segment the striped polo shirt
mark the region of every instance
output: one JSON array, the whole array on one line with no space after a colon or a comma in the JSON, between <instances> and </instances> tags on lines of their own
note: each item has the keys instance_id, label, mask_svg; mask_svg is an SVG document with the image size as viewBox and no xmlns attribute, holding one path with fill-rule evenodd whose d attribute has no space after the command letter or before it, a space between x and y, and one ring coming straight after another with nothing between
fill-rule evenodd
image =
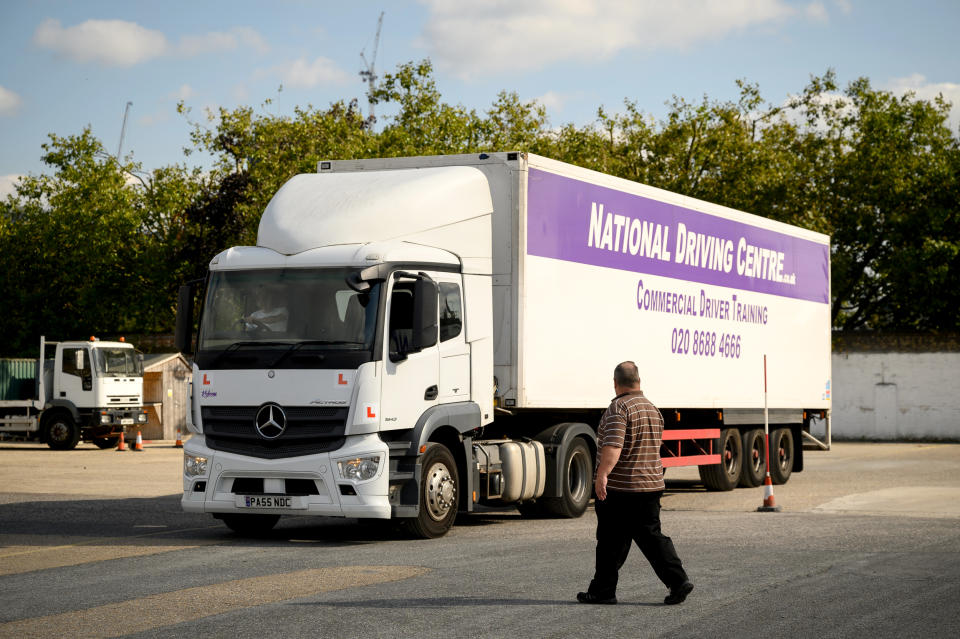
<instances>
[{"instance_id":1,"label":"striped polo shirt","mask_svg":"<svg viewBox=\"0 0 960 639\"><path fill-rule=\"evenodd\" d=\"M619 459L608 477L607 487L611 490L629 492L644 492L663 491L665 487L660 452L664 424L662 414L639 390L622 394L613 399L601 418L598 430L598 447L611 446L622 449Z\"/></svg>"}]
</instances>

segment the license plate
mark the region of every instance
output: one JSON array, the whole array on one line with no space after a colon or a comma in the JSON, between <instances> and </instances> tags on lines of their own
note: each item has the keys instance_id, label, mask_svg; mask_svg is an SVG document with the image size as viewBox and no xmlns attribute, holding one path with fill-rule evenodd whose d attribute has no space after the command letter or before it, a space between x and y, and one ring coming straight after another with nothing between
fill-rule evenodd
<instances>
[{"instance_id":1,"label":"license plate","mask_svg":"<svg viewBox=\"0 0 960 639\"><path fill-rule=\"evenodd\" d=\"M300 496L272 495L237 495L235 504L239 508L295 510L298 509L306 509L307 505L304 497Z\"/></svg>"},{"instance_id":2,"label":"license plate","mask_svg":"<svg viewBox=\"0 0 960 639\"><path fill-rule=\"evenodd\" d=\"M135 421L131 418L122 418L120 421L121 425L132 425Z\"/></svg>"}]
</instances>

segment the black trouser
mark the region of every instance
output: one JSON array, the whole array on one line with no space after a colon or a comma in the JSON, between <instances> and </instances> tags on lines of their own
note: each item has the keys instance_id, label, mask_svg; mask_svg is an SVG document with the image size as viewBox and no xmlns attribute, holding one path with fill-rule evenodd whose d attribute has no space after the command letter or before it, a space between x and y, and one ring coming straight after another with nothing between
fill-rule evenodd
<instances>
[{"instance_id":1,"label":"black trouser","mask_svg":"<svg viewBox=\"0 0 960 639\"><path fill-rule=\"evenodd\" d=\"M595 575L589 587L590 592L602 597L613 597L616 592L619 570L626 561L632 542L636 543L653 568L659 579L669 588L674 588L687 581L687 576L670 538L662 535L660 520L660 499L663 492L616 492L608 489L606 500L596 500L597 529L596 564Z\"/></svg>"}]
</instances>

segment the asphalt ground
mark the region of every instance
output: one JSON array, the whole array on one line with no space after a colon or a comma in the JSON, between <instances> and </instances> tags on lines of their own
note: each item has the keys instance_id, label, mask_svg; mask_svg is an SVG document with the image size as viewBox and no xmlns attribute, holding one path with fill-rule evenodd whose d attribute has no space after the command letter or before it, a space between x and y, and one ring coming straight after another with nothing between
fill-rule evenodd
<instances>
[{"instance_id":1,"label":"asphalt ground","mask_svg":"<svg viewBox=\"0 0 960 639\"><path fill-rule=\"evenodd\" d=\"M757 513L764 495L761 488L710 494L698 484L696 469L669 469L662 520L697 588L682 606L662 606L665 590L636 549L622 571L617 606L586 606L575 603L575 592L585 589L592 572L595 517L591 509L580 520L525 519L513 510L462 517L450 534L438 540L410 540L386 522L288 517L267 539L240 539L210 517L180 512L182 452L169 442L148 442L143 452L102 451L89 444L61 453L34 444L0 443L0 637L504 637L960 637L960 445L835 443L831 452L806 452L806 469L774 492L782 513Z\"/></svg>"}]
</instances>

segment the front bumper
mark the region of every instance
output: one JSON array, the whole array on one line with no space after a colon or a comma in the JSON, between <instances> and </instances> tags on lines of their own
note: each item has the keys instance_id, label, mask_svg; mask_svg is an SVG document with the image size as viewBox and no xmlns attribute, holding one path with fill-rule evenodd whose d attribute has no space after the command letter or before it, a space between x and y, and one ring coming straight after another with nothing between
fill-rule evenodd
<instances>
[{"instance_id":1,"label":"front bumper","mask_svg":"<svg viewBox=\"0 0 960 639\"><path fill-rule=\"evenodd\" d=\"M207 458L206 474L197 476L183 474L183 494L181 505L185 512L303 515L388 519L392 513L388 499L389 467L389 452L386 444L375 434L349 436L344 446L335 451L280 459L262 459L213 450L207 447L203 435L194 436L187 441L184 448L185 455ZM379 471L374 478L366 481L355 481L340 477L337 460L371 455L380 455ZM253 496L288 496L293 498L276 500L244 499ZM287 503L287 507L272 507L259 505L272 502Z\"/></svg>"},{"instance_id":2,"label":"front bumper","mask_svg":"<svg viewBox=\"0 0 960 639\"><path fill-rule=\"evenodd\" d=\"M139 426L143 426L147 424L148 420L147 412L139 407L134 408L105 408L95 410L92 417L93 422L93 426L111 427L115 429L123 429L127 427Z\"/></svg>"}]
</instances>

